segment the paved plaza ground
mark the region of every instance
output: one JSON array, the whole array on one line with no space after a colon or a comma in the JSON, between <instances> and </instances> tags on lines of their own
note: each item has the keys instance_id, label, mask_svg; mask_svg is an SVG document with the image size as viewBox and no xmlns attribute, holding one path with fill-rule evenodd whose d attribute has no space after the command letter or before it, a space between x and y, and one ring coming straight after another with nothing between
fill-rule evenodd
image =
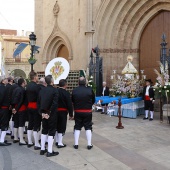
<instances>
[{"instance_id":1,"label":"paved plaza ground","mask_svg":"<svg viewBox=\"0 0 170 170\"><path fill-rule=\"evenodd\" d=\"M82 131L80 137L79 146L78 150L73 149L74 140L73 135L73 129L74 121L68 121L68 126L66 134L64 138L64 143L67 144L67 148L58 149L54 146L55 151L59 150L60 154L54 157L48 158L39 155L39 151L34 151L33 148L29 149L25 146L18 146L18 144L12 144L12 146L4 147L0 147L0 170L39 170L63 170L67 169L76 170L170 170L170 126L165 119L164 123L160 123L159 118L159 113L155 113L155 117L154 121L143 120L143 116L139 116L135 119L123 118L122 121L124 129L116 129L115 127L118 123L118 118L113 116L111 118L107 115L100 114L100 112L95 112L93 115L93 137L92 141L94 146L92 150L86 150L87 143L84 128Z\"/></svg>"}]
</instances>

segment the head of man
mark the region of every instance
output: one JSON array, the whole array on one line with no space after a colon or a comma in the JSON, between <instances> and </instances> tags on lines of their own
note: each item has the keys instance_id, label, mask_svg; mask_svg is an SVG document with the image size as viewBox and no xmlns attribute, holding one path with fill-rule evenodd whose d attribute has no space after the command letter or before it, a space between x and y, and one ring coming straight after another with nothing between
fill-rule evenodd
<instances>
[{"instance_id":1,"label":"head of man","mask_svg":"<svg viewBox=\"0 0 170 170\"><path fill-rule=\"evenodd\" d=\"M80 77L79 80L79 85L85 86L86 84L86 79L84 77Z\"/></svg>"},{"instance_id":2,"label":"head of man","mask_svg":"<svg viewBox=\"0 0 170 170\"><path fill-rule=\"evenodd\" d=\"M34 82L38 82L38 77L36 72L32 71L31 71L29 75L30 76L30 80Z\"/></svg>"},{"instance_id":3,"label":"head of man","mask_svg":"<svg viewBox=\"0 0 170 170\"><path fill-rule=\"evenodd\" d=\"M61 79L59 82L59 87L66 89L67 87L67 81L65 79Z\"/></svg>"},{"instance_id":4,"label":"head of man","mask_svg":"<svg viewBox=\"0 0 170 170\"><path fill-rule=\"evenodd\" d=\"M13 79L14 81L13 77L9 76L11 77L8 77L8 82L9 84L13 84Z\"/></svg>"},{"instance_id":5,"label":"head of man","mask_svg":"<svg viewBox=\"0 0 170 170\"><path fill-rule=\"evenodd\" d=\"M18 85L23 87L24 88L26 84L25 80L22 78L21 77L18 81Z\"/></svg>"},{"instance_id":6,"label":"head of man","mask_svg":"<svg viewBox=\"0 0 170 170\"><path fill-rule=\"evenodd\" d=\"M106 82L103 82L103 87L106 87Z\"/></svg>"},{"instance_id":7,"label":"head of man","mask_svg":"<svg viewBox=\"0 0 170 170\"><path fill-rule=\"evenodd\" d=\"M2 76L0 76L0 83L3 83L4 85L4 77Z\"/></svg>"},{"instance_id":8,"label":"head of man","mask_svg":"<svg viewBox=\"0 0 170 170\"><path fill-rule=\"evenodd\" d=\"M44 86L48 86L47 85L44 78L40 78L39 82L37 83L42 85Z\"/></svg>"},{"instance_id":9,"label":"head of man","mask_svg":"<svg viewBox=\"0 0 170 170\"><path fill-rule=\"evenodd\" d=\"M54 85L54 81L52 75L48 75L45 77L45 81L47 85Z\"/></svg>"},{"instance_id":10,"label":"head of man","mask_svg":"<svg viewBox=\"0 0 170 170\"><path fill-rule=\"evenodd\" d=\"M151 79L147 79L146 81L145 79L146 86L150 86L152 83Z\"/></svg>"},{"instance_id":11,"label":"head of man","mask_svg":"<svg viewBox=\"0 0 170 170\"><path fill-rule=\"evenodd\" d=\"M15 77L14 79L14 83L17 84L18 84L19 77Z\"/></svg>"},{"instance_id":12,"label":"head of man","mask_svg":"<svg viewBox=\"0 0 170 170\"><path fill-rule=\"evenodd\" d=\"M8 84L8 80L9 79L5 78L4 77L3 84L7 85Z\"/></svg>"}]
</instances>

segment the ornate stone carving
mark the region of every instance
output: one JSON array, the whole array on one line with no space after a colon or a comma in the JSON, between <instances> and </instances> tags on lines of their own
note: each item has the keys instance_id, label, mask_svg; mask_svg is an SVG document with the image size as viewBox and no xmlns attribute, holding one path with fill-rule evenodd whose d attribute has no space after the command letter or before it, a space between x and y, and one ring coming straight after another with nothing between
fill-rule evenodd
<instances>
[{"instance_id":1,"label":"ornate stone carving","mask_svg":"<svg viewBox=\"0 0 170 170\"><path fill-rule=\"evenodd\" d=\"M100 49L100 52L103 53L139 53L139 49L115 49L109 48L111 49Z\"/></svg>"},{"instance_id":2,"label":"ornate stone carving","mask_svg":"<svg viewBox=\"0 0 170 170\"><path fill-rule=\"evenodd\" d=\"M57 0L54 6L53 11L54 16L57 16L60 10L60 8L58 4L58 2Z\"/></svg>"}]
</instances>

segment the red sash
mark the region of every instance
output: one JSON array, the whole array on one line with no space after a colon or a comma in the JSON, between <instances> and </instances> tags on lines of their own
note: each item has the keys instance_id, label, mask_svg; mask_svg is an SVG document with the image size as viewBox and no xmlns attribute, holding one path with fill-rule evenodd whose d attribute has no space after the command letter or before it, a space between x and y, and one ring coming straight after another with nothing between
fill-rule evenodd
<instances>
[{"instance_id":1,"label":"red sash","mask_svg":"<svg viewBox=\"0 0 170 170\"><path fill-rule=\"evenodd\" d=\"M76 112L89 113L93 111L90 109L79 109L74 111Z\"/></svg>"},{"instance_id":2,"label":"red sash","mask_svg":"<svg viewBox=\"0 0 170 170\"><path fill-rule=\"evenodd\" d=\"M27 109L26 105L22 105L19 110L20 111L25 111Z\"/></svg>"},{"instance_id":3,"label":"red sash","mask_svg":"<svg viewBox=\"0 0 170 170\"><path fill-rule=\"evenodd\" d=\"M37 102L29 102L28 104L28 108L31 109L37 109Z\"/></svg>"},{"instance_id":4,"label":"red sash","mask_svg":"<svg viewBox=\"0 0 170 170\"><path fill-rule=\"evenodd\" d=\"M150 100L150 97L146 95L145 96L145 100Z\"/></svg>"},{"instance_id":5,"label":"red sash","mask_svg":"<svg viewBox=\"0 0 170 170\"><path fill-rule=\"evenodd\" d=\"M1 106L2 109L8 109L8 107L6 106Z\"/></svg>"},{"instance_id":6,"label":"red sash","mask_svg":"<svg viewBox=\"0 0 170 170\"><path fill-rule=\"evenodd\" d=\"M57 111L67 111L67 109L65 108L58 108Z\"/></svg>"}]
</instances>

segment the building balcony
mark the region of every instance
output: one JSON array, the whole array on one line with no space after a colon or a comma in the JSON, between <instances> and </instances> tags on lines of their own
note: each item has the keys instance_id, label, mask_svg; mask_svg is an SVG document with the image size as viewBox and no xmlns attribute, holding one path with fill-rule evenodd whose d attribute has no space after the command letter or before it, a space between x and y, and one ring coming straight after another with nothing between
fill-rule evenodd
<instances>
[{"instance_id":1,"label":"building balcony","mask_svg":"<svg viewBox=\"0 0 170 170\"><path fill-rule=\"evenodd\" d=\"M29 64L28 59L29 58L5 58L5 64L8 65L24 65L22 64L27 65Z\"/></svg>"}]
</instances>

